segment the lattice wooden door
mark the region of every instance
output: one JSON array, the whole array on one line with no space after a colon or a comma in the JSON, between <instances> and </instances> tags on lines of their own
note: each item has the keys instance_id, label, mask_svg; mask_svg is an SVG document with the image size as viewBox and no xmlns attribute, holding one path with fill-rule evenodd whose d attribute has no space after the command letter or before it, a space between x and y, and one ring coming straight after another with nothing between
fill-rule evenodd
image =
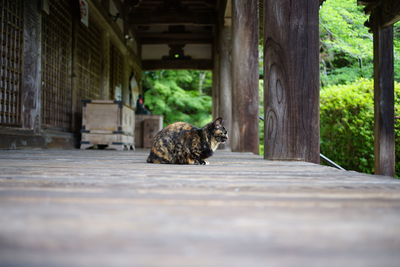
<instances>
[{"instance_id":1,"label":"lattice wooden door","mask_svg":"<svg viewBox=\"0 0 400 267\"><path fill-rule=\"evenodd\" d=\"M21 91L22 69L23 43L23 0L17 0L11 1L7 0L0 0L0 125L7 126L21 126Z\"/></svg>"},{"instance_id":2,"label":"lattice wooden door","mask_svg":"<svg viewBox=\"0 0 400 267\"><path fill-rule=\"evenodd\" d=\"M43 33L42 52L42 126L50 128L56 128L64 130L70 130L72 119L72 93L71 70L72 40L72 18L69 1L59 0L49 1L49 15L43 14L42 33Z\"/></svg>"},{"instance_id":3,"label":"lattice wooden door","mask_svg":"<svg viewBox=\"0 0 400 267\"><path fill-rule=\"evenodd\" d=\"M89 28L81 24L78 28L77 55L77 74L78 82L77 86L78 92L78 106L80 106L80 99L91 99L93 100L100 99L101 95L101 82L102 60L102 33L100 29L93 21L89 21Z\"/></svg>"}]
</instances>

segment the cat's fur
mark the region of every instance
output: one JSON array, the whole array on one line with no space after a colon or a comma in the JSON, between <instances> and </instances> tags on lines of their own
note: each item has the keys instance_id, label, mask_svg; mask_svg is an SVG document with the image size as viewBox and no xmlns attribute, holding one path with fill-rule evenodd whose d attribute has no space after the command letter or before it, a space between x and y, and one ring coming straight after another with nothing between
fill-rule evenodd
<instances>
[{"instance_id":1,"label":"cat's fur","mask_svg":"<svg viewBox=\"0 0 400 267\"><path fill-rule=\"evenodd\" d=\"M211 156L220 143L224 143L228 137L226 129L223 126L223 118L217 118L216 120L206 125L202 128L197 128L187 123L181 122L174 123L161 130L154 138L150 154L147 159L147 163L183 164L199 164L203 165L208 163L204 160Z\"/></svg>"}]
</instances>

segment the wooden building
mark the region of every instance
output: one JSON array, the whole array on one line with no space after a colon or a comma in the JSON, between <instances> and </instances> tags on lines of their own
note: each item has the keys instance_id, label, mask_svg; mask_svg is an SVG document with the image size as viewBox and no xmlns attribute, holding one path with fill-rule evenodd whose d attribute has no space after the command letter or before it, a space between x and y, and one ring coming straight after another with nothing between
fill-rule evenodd
<instances>
[{"instance_id":1,"label":"wooden building","mask_svg":"<svg viewBox=\"0 0 400 267\"><path fill-rule=\"evenodd\" d=\"M39 0L0 0L1 53L0 104L0 148L9 149L35 147L73 147L78 145L81 120L81 99L121 99L125 104L133 106L140 89L141 73L146 70L163 69L208 69L213 71L213 116L224 116L231 136L230 148L234 151L247 151L258 153L258 46L261 32L264 44L265 128L265 159L298 160L319 163L319 30L318 12L323 0L263 0ZM400 19L400 3L395 0L363 0L358 3L366 5L366 11L371 14L368 25L374 33L375 79L375 139L376 173L394 176L394 162L393 37L392 24Z\"/></svg>"}]
</instances>

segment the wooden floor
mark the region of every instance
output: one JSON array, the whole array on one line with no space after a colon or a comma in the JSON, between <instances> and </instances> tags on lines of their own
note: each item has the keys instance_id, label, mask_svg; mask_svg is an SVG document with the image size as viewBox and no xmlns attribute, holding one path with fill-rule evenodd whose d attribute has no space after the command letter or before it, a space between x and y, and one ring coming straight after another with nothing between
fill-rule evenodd
<instances>
[{"instance_id":1,"label":"wooden floor","mask_svg":"<svg viewBox=\"0 0 400 267\"><path fill-rule=\"evenodd\" d=\"M146 151L128 152L89 150L31 150L27 151L0 151L0 266L224 266L234 267L283 266L351 266L400 267L400 180L349 172L307 163L267 161L250 154L220 152L210 159L211 166L154 165L145 163Z\"/></svg>"}]
</instances>

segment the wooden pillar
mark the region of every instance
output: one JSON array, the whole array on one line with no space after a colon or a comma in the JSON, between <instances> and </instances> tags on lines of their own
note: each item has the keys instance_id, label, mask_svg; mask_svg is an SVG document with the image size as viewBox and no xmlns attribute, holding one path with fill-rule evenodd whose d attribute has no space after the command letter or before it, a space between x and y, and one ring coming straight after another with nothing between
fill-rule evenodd
<instances>
[{"instance_id":1,"label":"wooden pillar","mask_svg":"<svg viewBox=\"0 0 400 267\"><path fill-rule=\"evenodd\" d=\"M228 135L231 136L232 128L232 83L231 79L232 75L231 62L231 30L232 30L230 26L221 26L219 33L219 52L220 50L219 73L220 78L219 85L219 112L218 116L222 117L224 120L224 125L228 132ZM220 145L221 148L228 149L230 148L230 142L231 144L230 137L224 145Z\"/></svg>"},{"instance_id":2,"label":"wooden pillar","mask_svg":"<svg viewBox=\"0 0 400 267\"><path fill-rule=\"evenodd\" d=\"M103 50L102 57L102 78L101 85L102 83L101 94L101 98L105 100L111 99L110 98L110 59L110 35L108 31L104 29L103 28L102 35L102 52Z\"/></svg>"},{"instance_id":3,"label":"wooden pillar","mask_svg":"<svg viewBox=\"0 0 400 267\"><path fill-rule=\"evenodd\" d=\"M213 47L213 60L212 81L212 115L213 119L217 118L219 113L220 93L219 86L220 82L219 63L218 41L215 41Z\"/></svg>"},{"instance_id":4,"label":"wooden pillar","mask_svg":"<svg viewBox=\"0 0 400 267\"><path fill-rule=\"evenodd\" d=\"M232 108L232 116L231 145L232 151L243 152L252 152L258 154L259 149L258 118L258 80L259 76L258 63L258 1L238 0L233 0L232 3Z\"/></svg>"},{"instance_id":5,"label":"wooden pillar","mask_svg":"<svg viewBox=\"0 0 400 267\"><path fill-rule=\"evenodd\" d=\"M123 54L123 72L122 91L122 99L123 103L129 106L130 106L130 99L129 82L129 78L131 70L131 68L129 62L129 53L128 51L124 51Z\"/></svg>"},{"instance_id":6,"label":"wooden pillar","mask_svg":"<svg viewBox=\"0 0 400 267\"><path fill-rule=\"evenodd\" d=\"M375 174L391 176L395 176L395 146L394 123L394 69L393 46L393 26L383 28L379 26L373 27L374 49L374 89L375 133Z\"/></svg>"},{"instance_id":7,"label":"wooden pillar","mask_svg":"<svg viewBox=\"0 0 400 267\"><path fill-rule=\"evenodd\" d=\"M72 126L73 132L79 133L82 125L82 110L80 100L81 102L79 88L79 68L78 64L79 60L78 47L78 33L80 25L80 21L74 18L72 26L73 27L72 34L72 115ZM79 14L79 6L75 5L73 6L74 10L72 11L76 14Z\"/></svg>"},{"instance_id":8,"label":"wooden pillar","mask_svg":"<svg viewBox=\"0 0 400 267\"><path fill-rule=\"evenodd\" d=\"M21 92L21 97L22 127L28 129L34 130L35 133L39 133L41 129L41 23L42 19L37 7L38 7L38 0L32 1L23 1L24 5L24 18L23 37L24 39L23 64L22 68L23 70Z\"/></svg>"},{"instance_id":9,"label":"wooden pillar","mask_svg":"<svg viewBox=\"0 0 400 267\"><path fill-rule=\"evenodd\" d=\"M298 160L319 163L319 48L319 20L318 15L319 1L299 0L294 1L286 0L265 0L264 5L264 65L265 130L265 158L275 160Z\"/></svg>"}]
</instances>

